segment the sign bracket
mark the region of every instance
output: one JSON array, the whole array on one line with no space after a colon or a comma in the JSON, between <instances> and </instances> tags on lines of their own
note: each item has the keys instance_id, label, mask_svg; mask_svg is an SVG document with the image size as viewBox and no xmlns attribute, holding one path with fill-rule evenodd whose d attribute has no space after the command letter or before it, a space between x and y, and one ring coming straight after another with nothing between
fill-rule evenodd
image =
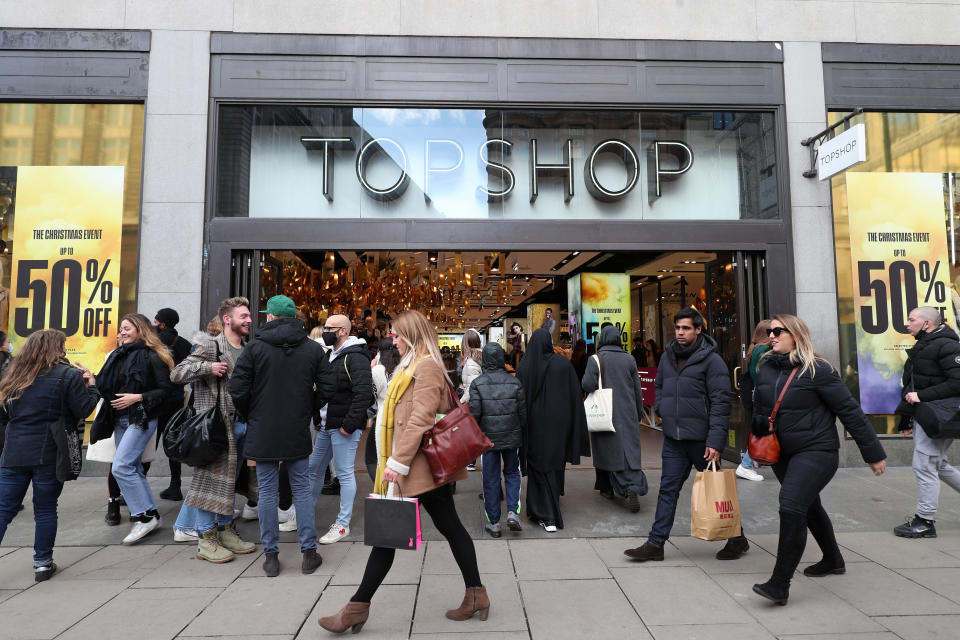
<instances>
[{"instance_id":1,"label":"sign bracket","mask_svg":"<svg viewBox=\"0 0 960 640\"><path fill-rule=\"evenodd\" d=\"M814 178L818 175L816 167L817 153L817 147L831 137L832 132L837 128L843 125L849 125L850 120L864 112L865 108L859 107L837 122L818 133L801 141L801 145L808 148L810 160L810 168L802 173L803 177L808 178ZM813 143L817 143L816 147Z\"/></svg>"}]
</instances>

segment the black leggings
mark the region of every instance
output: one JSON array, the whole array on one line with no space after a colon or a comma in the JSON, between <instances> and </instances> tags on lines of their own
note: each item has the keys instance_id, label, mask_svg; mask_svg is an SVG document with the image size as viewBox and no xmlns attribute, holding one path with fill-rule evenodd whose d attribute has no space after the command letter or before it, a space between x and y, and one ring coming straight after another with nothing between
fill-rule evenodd
<instances>
[{"instance_id":1,"label":"black leggings","mask_svg":"<svg viewBox=\"0 0 960 640\"><path fill-rule=\"evenodd\" d=\"M456 511L451 485L447 484L427 493L418 496L420 503L425 509L436 527L449 543L452 552L464 579L465 588L482 586L477 563L475 548L471 538L461 522ZM361 583L351 600L353 602L369 603L391 568L395 554L395 549L391 548L374 547L371 551Z\"/></svg>"},{"instance_id":2,"label":"black leggings","mask_svg":"<svg viewBox=\"0 0 960 640\"><path fill-rule=\"evenodd\" d=\"M838 466L838 451L806 451L790 455L783 455L780 461L772 466L774 472L781 485L779 497L779 507L781 511L802 515L806 515L810 512L823 512L819 495L836 473Z\"/></svg>"}]
</instances>

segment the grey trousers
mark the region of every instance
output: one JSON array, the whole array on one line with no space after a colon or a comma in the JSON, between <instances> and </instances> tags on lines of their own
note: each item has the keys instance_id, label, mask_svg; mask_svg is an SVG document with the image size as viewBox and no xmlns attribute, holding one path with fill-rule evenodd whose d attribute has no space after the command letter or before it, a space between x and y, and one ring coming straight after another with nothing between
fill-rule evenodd
<instances>
[{"instance_id":1,"label":"grey trousers","mask_svg":"<svg viewBox=\"0 0 960 640\"><path fill-rule=\"evenodd\" d=\"M948 462L947 452L953 441L952 439L932 439L916 424L913 432L915 447L912 465L918 484L918 500L916 513L922 518L934 521L938 507L941 480L960 493L960 472Z\"/></svg>"}]
</instances>

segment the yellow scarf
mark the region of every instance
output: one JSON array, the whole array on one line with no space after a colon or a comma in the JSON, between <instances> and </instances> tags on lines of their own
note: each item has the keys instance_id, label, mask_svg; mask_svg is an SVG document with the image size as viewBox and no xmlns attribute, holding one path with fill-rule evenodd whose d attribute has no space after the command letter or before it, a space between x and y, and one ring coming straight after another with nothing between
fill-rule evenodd
<instances>
[{"instance_id":1,"label":"yellow scarf","mask_svg":"<svg viewBox=\"0 0 960 640\"><path fill-rule=\"evenodd\" d=\"M376 477L374 484L374 493L386 496L389 483L384 480L383 475L387 460L391 457L394 438L394 417L397 404L413 380L414 376L414 371L416 364L404 369L396 371L388 387L388 394L382 409L383 413L381 421L382 431L380 435L378 462Z\"/></svg>"}]
</instances>

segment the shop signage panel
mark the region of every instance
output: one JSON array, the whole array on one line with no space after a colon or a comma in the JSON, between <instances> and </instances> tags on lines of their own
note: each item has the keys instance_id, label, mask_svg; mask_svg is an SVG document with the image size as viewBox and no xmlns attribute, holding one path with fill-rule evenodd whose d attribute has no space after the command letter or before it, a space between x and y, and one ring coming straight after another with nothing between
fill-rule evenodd
<instances>
[{"instance_id":1,"label":"shop signage panel","mask_svg":"<svg viewBox=\"0 0 960 640\"><path fill-rule=\"evenodd\" d=\"M854 126L819 146L817 153L817 168L819 181L825 180L853 166L866 160L865 126L861 123Z\"/></svg>"},{"instance_id":2,"label":"shop signage panel","mask_svg":"<svg viewBox=\"0 0 960 640\"><path fill-rule=\"evenodd\" d=\"M869 414L892 414L900 400L900 384L906 349L916 344L906 327L909 311L919 306L937 307L946 321L954 327L947 240L944 219L944 197L941 173L855 173L846 174L853 281L854 314L857 348L857 372L862 410ZM848 377L852 372L844 370L842 374Z\"/></svg>"},{"instance_id":3,"label":"shop signage panel","mask_svg":"<svg viewBox=\"0 0 960 640\"><path fill-rule=\"evenodd\" d=\"M14 258L10 294L9 338L16 352L33 332L45 329L59 329L67 335L66 357L98 372L110 350L114 350L118 318L119 282L124 183L124 166L73 167L29 166L17 169L16 218L14 226Z\"/></svg>"}]
</instances>

